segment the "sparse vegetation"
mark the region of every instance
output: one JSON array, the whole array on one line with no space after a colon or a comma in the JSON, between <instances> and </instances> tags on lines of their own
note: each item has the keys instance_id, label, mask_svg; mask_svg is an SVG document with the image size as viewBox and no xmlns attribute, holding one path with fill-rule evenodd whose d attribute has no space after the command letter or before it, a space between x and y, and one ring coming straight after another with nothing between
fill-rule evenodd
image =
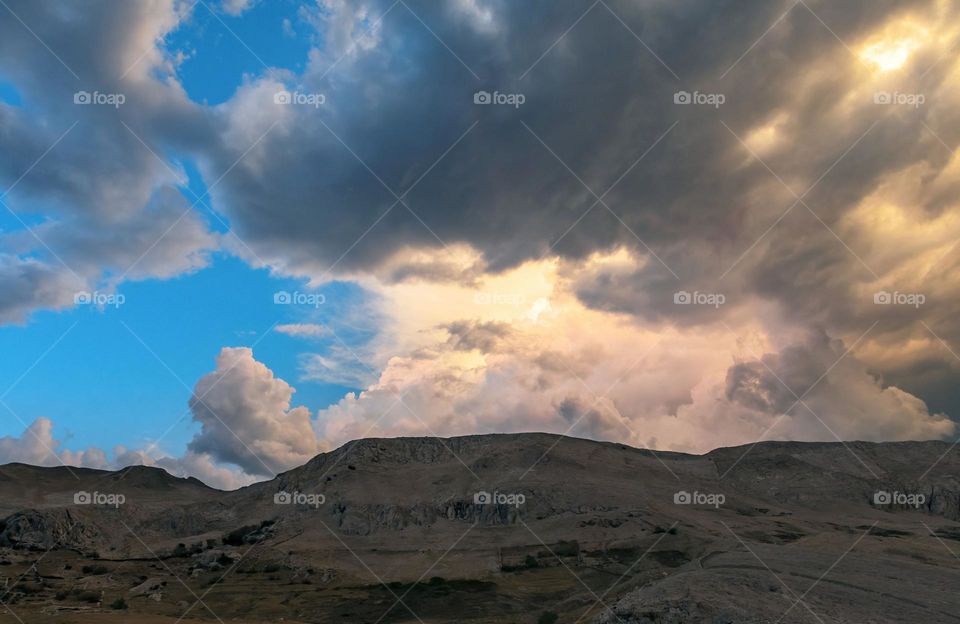
<instances>
[{"instance_id":1,"label":"sparse vegetation","mask_svg":"<svg viewBox=\"0 0 960 624\"><path fill-rule=\"evenodd\" d=\"M541 614L538 620L538 624L554 624L560 617L555 613L550 611L546 611Z\"/></svg>"},{"instance_id":2,"label":"sparse vegetation","mask_svg":"<svg viewBox=\"0 0 960 624\"><path fill-rule=\"evenodd\" d=\"M109 568L105 566L101 565L86 565L81 568L81 572L85 575L101 575L105 574L109 572Z\"/></svg>"}]
</instances>

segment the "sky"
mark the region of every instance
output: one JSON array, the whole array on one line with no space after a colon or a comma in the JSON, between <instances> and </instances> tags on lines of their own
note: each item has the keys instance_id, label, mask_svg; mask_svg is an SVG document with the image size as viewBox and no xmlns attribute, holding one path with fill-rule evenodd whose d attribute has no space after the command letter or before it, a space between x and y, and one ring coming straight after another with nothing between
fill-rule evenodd
<instances>
[{"instance_id":1,"label":"sky","mask_svg":"<svg viewBox=\"0 0 960 624\"><path fill-rule=\"evenodd\" d=\"M108 468L147 463L227 489L266 479L358 437L543 431L693 453L766 440L956 440L960 406L960 248L960 2L942 0L651 1L365 0L100 0L75 6L51 1L3 0L0 19L0 461Z\"/></svg>"}]
</instances>

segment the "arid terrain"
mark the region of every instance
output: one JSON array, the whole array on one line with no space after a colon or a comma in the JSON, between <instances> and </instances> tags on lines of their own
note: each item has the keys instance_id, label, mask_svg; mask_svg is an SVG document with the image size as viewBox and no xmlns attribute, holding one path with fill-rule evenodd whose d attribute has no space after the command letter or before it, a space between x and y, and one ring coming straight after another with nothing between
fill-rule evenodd
<instances>
[{"instance_id":1,"label":"arid terrain","mask_svg":"<svg viewBox=\"0 0 960 624\"><path fill-rule=\"evenodd\" d=\"M948 443L767 443L717 450L702 456L664 453L543 433L435 438L368 439L352 442L273 479L231 493L214 490L194 479L180 479L154 468L134 467L118 472L11 464L0 467L0 575L4 584L2 622L247 622L414 622L431 623L644 622L960 622L960 459Z\"/></svg>"}]
</instances>

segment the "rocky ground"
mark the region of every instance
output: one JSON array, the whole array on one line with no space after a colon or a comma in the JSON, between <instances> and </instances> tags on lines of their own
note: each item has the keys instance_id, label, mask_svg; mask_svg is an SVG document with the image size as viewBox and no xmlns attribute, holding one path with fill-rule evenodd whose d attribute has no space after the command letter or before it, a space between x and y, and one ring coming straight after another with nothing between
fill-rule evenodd
<instances>
[{"instance_id":1,"label":"rocky ground","mask_svg":"<svg viewBox=\"0 0 960 624\"><path fill-rule=\"evenodd\" d=\"M10 465L0 467L0 603L0 622L340 622L503 623L570 622L958 622L960 613L960 458L946 443L764 443L692 456L541 434L357 440L271 480L233 492L215 491L192 479L177 479L158 469L139 467L119 472Z\"/></svg>"}]
</instances>

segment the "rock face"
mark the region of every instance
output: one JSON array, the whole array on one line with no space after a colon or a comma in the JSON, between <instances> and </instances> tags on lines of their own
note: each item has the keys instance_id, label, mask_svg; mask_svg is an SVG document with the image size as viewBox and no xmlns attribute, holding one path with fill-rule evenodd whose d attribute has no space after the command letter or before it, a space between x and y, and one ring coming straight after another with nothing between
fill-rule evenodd
<instances>
[{"instance_id":1,"label":"rock face","mask_svg":"<svg viewBox=\"0 0 960 624\"><path fill-rule=\"evenodd\" d=\"M771 442L718 450L699 456L647 450L545 434L518 434L448 438L369 439L352 442L272 479L232 492L215 491L192 479L177 479L158 469L137 468L117 473L10 465L0 467L0 497L9 513L0 523L0 546L21 551L69 549L108 561L164 561L160 569L181 566L184 577L211 582L233 570L287 581L290 585L359 587L380 582L417 584L426 570L439 581L413 593L421 608L429 610L431 593L460 595L452 582L481 584L463 586L464 605L475 596L479 605L445 620L441 606L429 621L464 621L495 607L530 613L506 588L521 585L524 592L544 591L543 611L600 622L708 622L835 621L916 621L918 608L924 621L958 621L953 588L960 583L947 543L960 538L960 455L941 442L836 444ZM160 590L149 570L130 599L167 601L175 582ZM74 504L76 491L125 496L122 504ZM572 584L558 595L548 592L558 582L557 571ZM389 592L370 603L392 602Z\"/></svg>"}]
</instances>

